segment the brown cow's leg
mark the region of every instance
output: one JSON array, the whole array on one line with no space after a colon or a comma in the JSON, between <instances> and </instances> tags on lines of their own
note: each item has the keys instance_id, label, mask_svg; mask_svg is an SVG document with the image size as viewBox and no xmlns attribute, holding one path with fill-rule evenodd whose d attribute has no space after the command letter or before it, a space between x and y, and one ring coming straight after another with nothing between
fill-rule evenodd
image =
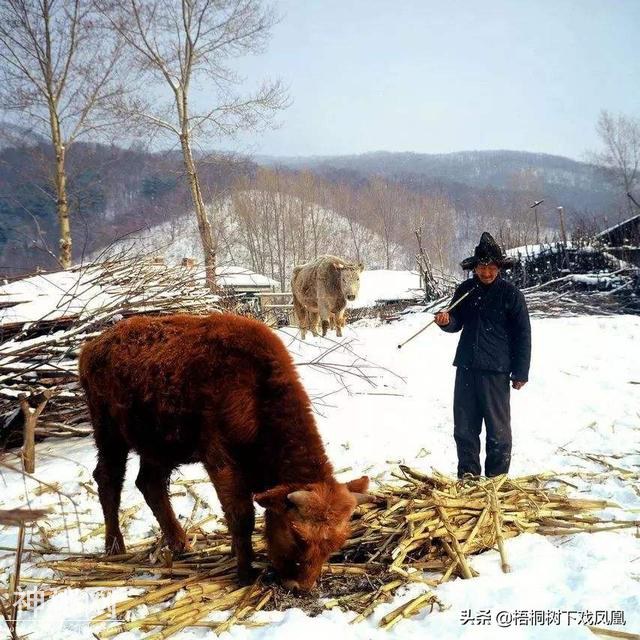
<instances>
[{"instance_id":1,"label":"brown cow's leg","mask_svg":"<svg viewBox=\"0 0 640 640\"><path fill-rule=\"evenodd\" d=\"M255 579L256 573L251 564L253 559L253 551L251 539L255 524L255 512L251 493L248 489L240 473L233 466L218 467L204 463L206 468L213 483L222 507L232 539L233 549L236 555L238 576L239 581L244 584L250 583Z\"/></svg>"},{"instance_id":2,"label":"brown cow's leg","mask_svg":"<svg viewBox=\"0 0 640 640\"><path fill-rule=\"evenodd\" d=\"M172 508L168 492L168 487L171 468L155 465L141 459L139 473L136 479L136 485L143 495L157 520L164 535L167 546L175 553L180 553L188 548L187 536L178 521Z\"/></svg>"},{"instance_id":3,"label":"brown cow's leg","mask_svg":"<svg viewBox=\"0 0 640 640\"><path fill-rule=\"evenodd\" d=\"M99 450L97 466L92 474L98 486L98 493L104 516L105 526L105 550L108 555L115 555L125 553L125 545L119 524L118 516L122 486L126 469L126 464L128 451L125 447L107 451Z\"/></svg>"}]
</instances>

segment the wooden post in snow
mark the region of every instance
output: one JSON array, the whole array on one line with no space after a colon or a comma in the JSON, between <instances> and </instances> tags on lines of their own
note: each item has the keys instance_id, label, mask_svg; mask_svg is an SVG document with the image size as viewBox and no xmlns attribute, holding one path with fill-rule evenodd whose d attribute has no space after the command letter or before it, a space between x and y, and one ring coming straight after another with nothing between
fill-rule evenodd
<instances>
[{"instance_id":1,"label":"wooden post in snow","mask_svg":"<svg viewBox=\"0 0 640 640\"><path fill-rule=\"evenodd\" d=\"M22 463L24 471L28 473L34 473L35 469L35 428L38 419L45 407L52 394L51 390L47 389L37 396L37 404L35 408L31 406L26 395L22 393L19 397L20 406L23 414L24 422L22 457Z\"/></svg>"},{"instance_id":2,"label":"wooden post in snow","mask_svg":"<svg viewBox=\"0 0 640 640\"><path fill-rule=\"evenodd\" d=\"M557 209L559 214L561 230L562 238L564 244L566 249L567 242L567 238L565 226L564 222L563 207L558 205Z\"/></svg>"}]
</instances>

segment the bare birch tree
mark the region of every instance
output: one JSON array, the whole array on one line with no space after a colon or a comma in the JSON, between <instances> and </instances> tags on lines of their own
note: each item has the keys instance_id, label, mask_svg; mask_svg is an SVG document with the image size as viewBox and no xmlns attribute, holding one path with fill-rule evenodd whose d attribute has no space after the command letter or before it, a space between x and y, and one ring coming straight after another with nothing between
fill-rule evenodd
<instances>
[{"instance_id":1,"label":"bare birch tree","mask_svg":"<svg viewBox=\"0 0 640 640\"><path fill-rule=\"evenodd\" d=\"M122 68L116 64L122 57L121 41L102 32L91 0L3 0L0 4L0 58L1 66L0 106L15 121L25 120L29 128L50 140L55 158L51 174L56 197L56 206L59 229L59 263L64 268L71 267L72 245L69 203L67 189L67 155L72 144L79 138L94 137L111 125L107 108L107 103L124 89Z\"/></svg>"},{"instance_id":2,"label":"bare birch tree","mask_svg":"<svg viewBox=\"0 0 640 640\"><path fill-rule=\"evenodd\" d=\"M275 21L274 13L259 0L97 0L102 11L133 53L138 68L146 74L147 83L141 83L134 100L122 100L118 110L155 132L167 134L179 142L186 176L192 198L203 250L207 282L211 288L215 288L216 245L203 197L193 150L194 142L208 135L216 139L268 123L274 112L285 106L286 98L282 85L278 82L265 83L251 95L242 95L239 90L244 80L232 69L232 60L242 55L262 51ZM208 95L196 98L195 92L204 89Z\"/></svg>"},{"instance_id":3,"label":"bare birch tree","mask_svg":"<svg viewBox=\"0 0 640 640\"><path fill-rule=\"evenodd\" d=\"M385 269L391 269L391 262L396 252L398 235L401 231L403 211L406 217L406 201L405 194L402 188L381 178L377 177L371 181L369 189L369 205L375 225L375 230L380 234L383 244L385 259Z\"/></svg>"},{"instance_id":4,"label":"bare birch tree","mask_svg":"<svg viewBox=\"0 0 640 640\"><path fill-rule=\"evenodd\" d=\"M593 154L593 159L607 170L615 184L624 190L624 197L631 195L626 201L629 212L633 212L631 201L634 191L640 183L640 120L622 114L614 116L604 109L600 114L596 128L604 148L600 152Z\"/></svg>"}]
</instances>

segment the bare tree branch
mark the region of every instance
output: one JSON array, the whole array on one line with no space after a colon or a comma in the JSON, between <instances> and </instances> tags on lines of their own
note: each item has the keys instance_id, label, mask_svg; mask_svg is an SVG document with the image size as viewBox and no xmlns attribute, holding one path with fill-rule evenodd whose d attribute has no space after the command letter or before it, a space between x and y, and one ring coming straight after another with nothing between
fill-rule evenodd
<instances>
[{"instance_id":1,"label":"bare tree branch","mask_svg":"<svg viewBox=\"0 0 640 640\"><path fill-rule=\"evenodd\" d=\"M150 90L144 83L135 97L118 105L119 112L138 122L172 134L179 140L204 254L207 281L211 289L215 288L216 242L203 198L198 172L192 149L195 137L230 135L239 130L255 128L259 122L269 122L272 114L285 105L284 91L280 83L265 85L252 96L242 98L236 93L241 81L229 66L230 59L242 54L259 52L268 38L275 17L269 8L264 8L260 0L112 0L97 0L98 6L113 30L117 32L130 49L138 69L160 93L153 101L146 100L140 95ZM207 79L213 81L218 92L212 92L211 104L196 115L192 115L192 88Z\"/></svg>"}]
</instances>

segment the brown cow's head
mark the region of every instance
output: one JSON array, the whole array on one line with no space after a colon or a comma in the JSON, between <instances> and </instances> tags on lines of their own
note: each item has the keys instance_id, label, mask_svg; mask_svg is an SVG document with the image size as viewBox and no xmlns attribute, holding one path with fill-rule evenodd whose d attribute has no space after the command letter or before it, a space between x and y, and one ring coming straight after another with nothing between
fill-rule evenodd
<instances>
[{"instance_id":1,"label":"brown cow's head","mask_svg":"<svg viewBox=\"0 0 640 640\"><path fill-rule=\"evenodd\" d=\"M269 557L286 588L308 591L312 589L320 574L322 566L330 554L340 549L350 534L349 521L357 505L372 499L363 493L367 490L369 478L363 477L345 484L333 481L308 484L292 489L291 485L279 485L265 492L255 495L256 502L265 508L265 533Z\"/></svg>"},{"instance_id":2,"label":"brown cow's head","mask_svg":"<svg viewBox=\"0 0 640 640\"><path fill-rule=\"evenodd\" d=\"M340 262L334 262L333 265L338 271L340 287L342 293L347 300L354 301L359 291L360 283L360 274L363 270L364 267L362 263L352 264L348 264Z\"/></svg>"}]
</instances>

